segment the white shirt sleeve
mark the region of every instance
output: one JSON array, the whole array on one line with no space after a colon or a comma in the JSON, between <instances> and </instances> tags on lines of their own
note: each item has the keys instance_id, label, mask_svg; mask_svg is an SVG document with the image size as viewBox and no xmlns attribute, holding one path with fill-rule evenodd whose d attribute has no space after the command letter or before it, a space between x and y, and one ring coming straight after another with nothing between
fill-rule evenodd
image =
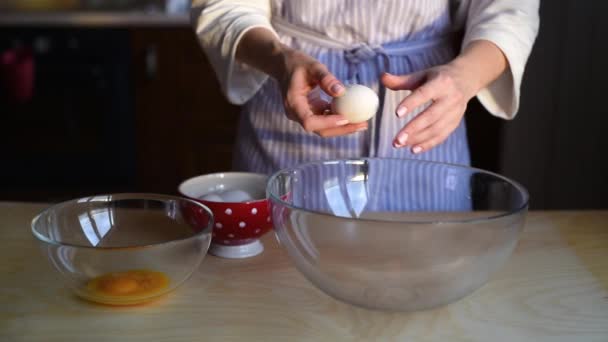
<instances>
[{"instance_id":1,"label":"white shirt sleeve","mask_svg":"<svg viewBox=\"0 0 608 342\"><path fill-rule=\"evenodd\" d=\"M509 68L496 80L477 94L480 103L493 115L506 119L511 119L515 117L519 107L520 88L525 66L538 32L539 24L539 0L469 0L462 3L459 11L464 23L465 33L462 46L463 49L474 40L486 40L490 41L499 47L507 58Z\"/></svg>"},{"instance_id":2,"label":"white shirt sleeve","mask_svg":"<svg viewBox=\"0 0 608 342\"><path fill-rule=\"evenodd\" d=\"M223 92L231 103L239 105L249 100L259 89L268 77L266 74L236 61L235 54L239 41L248 30L258 27L267 28L277 35L270 23L270 0L191 0L191 19L200 45L207 56L217 76Z\"/></svg>"}]
</instances>

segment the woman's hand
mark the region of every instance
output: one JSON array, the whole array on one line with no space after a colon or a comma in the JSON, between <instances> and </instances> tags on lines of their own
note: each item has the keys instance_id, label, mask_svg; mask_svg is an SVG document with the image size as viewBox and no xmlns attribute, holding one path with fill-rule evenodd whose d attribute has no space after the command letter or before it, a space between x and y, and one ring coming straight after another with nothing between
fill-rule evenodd
<instances>
[{"instance_id":1,"label":"woman's hand","mask_svg":"<svg viewBox=\"0 0 608 342\"><path fill-rule=\"evenodd\" d=\"M281 44L269 30L262 28L255 28L247 32L239 44L236 55L238 59L265 72L277 80L281 88L286 114L289 119L299 123L306 131L315 133L324 137L344 135L367 129L367 122L355 124L350 124L343 115L332 114L328 115L329 103L318 97L312 97L311 92L318 87L332 97L341 96L345 89L344 85L333 75L328 71L327 67L313 58L303 53Z\"/></svg>"},{"instance_id":2,"label":"woman's hand","mask_svg":"<svg viewBox=\"0 0 608 342\"><path fill-rule=\"evenodd\" d=\"M327 67L313 58L301 52L287 48L284 54L284 65L276 77L282 90L286 112L288 118L301 124L306 131L315 133L324 137L343 135L367 129L367 122L352 124L342 115L334 114L325 115L330 108L330 103L311 93L318 87L332 97L338 97L344 93L345 87L335 76L328 71Z\"/></svg>"},{"instance_id":3,"label":"woman's hand","mask_svg":"<svg viewBox=\"0 0 608 342\"><path fill-rule=\"evenodd\" d=\"M506 59L500 50L493 44L487 41L474 41L463 52L460 56L450 63L407 75L399 76L387 74L382 75L381 81L387 88L395 90L412 90L411 94L404 99L396 108L396 116L403 117L410 111L428 103L431 104L404 126L394 139L393 146L399 148L407 146L411 147L413 153L419 153L430 149L442 143L458 127L466 109L467 103L478 91L497 78L507 67Z\"/></svg>"},{"instance_id":4,"label":"woman's hand","mask_svg":"<svg viewBox=\"0 0 608 342\"><path fill-rule=\"evenodd\" d=\"M396 113L397 117L404 117L409 110L417 108L427 103L432 102L429 106L404 126L394 139L393 146L397 148L410 146L414 154L429 150L443 142L458 126L464 114L468 102L475 94L474 89L470 81L457 69L449 65L444 65L408 75L398 76L387 74L382 75L382 82L387 88L395 90L412 90L412 93L408 96L397 106Z\"/></svg>"}]
</instances>

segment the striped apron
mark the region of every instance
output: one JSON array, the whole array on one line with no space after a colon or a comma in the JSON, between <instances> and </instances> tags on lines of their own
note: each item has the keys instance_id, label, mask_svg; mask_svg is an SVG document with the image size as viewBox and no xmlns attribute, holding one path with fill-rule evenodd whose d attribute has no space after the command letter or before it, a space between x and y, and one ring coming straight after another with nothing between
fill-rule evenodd
<instances>
[{"instance_id":1,"label":"striped apron","mask_svg":"<svg viewBox=\"0 0 608 342\"><path fill-rule=\"evenodd\" d=\"M299 124L288 119L285 115L281 93L276 81L270 78L249 102L243 106L241 114L233 163L234 169L270 174L280 169L311 161L349 158L372 157L405 158L439 161L460 164L470 164L464 119L458 127L443 143L428 151L414 155L409 148L393 148L392 141L405 124L417 115L421 109L414 110L401 119L394 114L396 107L406 95L407 91L392 91L379 85L379 78L383 70L395 74L407 74L445 63L454 58L456 50L450 34L452 30L449 0L329 0L325 1L303 0L273 0L272 5L272 22L282 42L315 58L325 65L339 80L366 85L378 93L381 98L381 105L375 117L369 121L369 130L339 137L325 138L304 131Z\"/></svg>"}]
</instances>

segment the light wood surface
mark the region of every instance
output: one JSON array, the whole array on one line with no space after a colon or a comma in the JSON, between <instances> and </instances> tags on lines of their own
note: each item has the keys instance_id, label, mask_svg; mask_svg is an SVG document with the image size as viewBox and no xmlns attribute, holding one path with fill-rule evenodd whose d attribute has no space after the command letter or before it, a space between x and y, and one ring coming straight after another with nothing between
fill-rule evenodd
<instances>
[{"instance_id":1,"label":"light wood surface","mask_svg":"<svg viewBox=\"0 0 608 342\"><path fill-rule=\"evenodd\" d=\"M193 277L174 292L158 301L144 306L118 308L96 305L78 299L62 287L50 265L43 259L30 230L29 221L47 205L0 202L0 341L176 341L243 340L247 341L294 340L326 341L353 340L448 341L608 341L608 211L533 212L529 214L522 239L510 261L487 285L460 301L439 309L413 313L389 313L364 310L334 300L315 288L294 267L271 233L264 237L265 252L259 256L243 260L231 260L208 256Z\"/></svg>"}]
</instances>

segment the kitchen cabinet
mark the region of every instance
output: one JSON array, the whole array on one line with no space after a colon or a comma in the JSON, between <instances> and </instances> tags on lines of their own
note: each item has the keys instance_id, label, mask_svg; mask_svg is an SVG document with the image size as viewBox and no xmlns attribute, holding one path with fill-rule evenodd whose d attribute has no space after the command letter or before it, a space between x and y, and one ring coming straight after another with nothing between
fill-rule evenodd
<instances>
[{"instance_id":1,"label":"kitchen cabinet","mask_svg":"<svg viewBox=\"0 0 608 342\"><path fill-rule=\"evenodd\" d=\"M180 181L195 175L230 170L232 150L237 127L238 107L228 104L221 93L214 74L197 42L193 31L189 28L144 28L131 30L133 75L135 94L135 102L137 161L137 187L142 190L173 193Z\"/></svg>"},{"instance_id":2,"label":"kitchen cabinet","mask_svg":"<svg viewBox=\"0 0 608 342\"><path fill-rule=\"evenodd\" d=\"M193 31L188 26L170 27L137 26L125 28L12 27L3 29L0 35L0 53L19 45L34 50L35 76L33 98L18 103L9 99L7 88L0 92L0 110L3 120L0 130L0 150L4 155L0 171L0 199L57 201L97 193L132 191L174 193L179 182L194 175L229 170L239 108L228 104L222 95L215 77L196 41Z\"/></svg>"},{"instance_id":3,"label":"kitchen cabinet","mask_svg":"<svg viewBox=\"0 0 608 342\"><path fill-rule=\"evenodd\" d=\"M0 173L0 197L36 200L63 199L69 195L128 190L134 182L134 146L133 133L135 129L132 113L132 88L130 84L130 65L126 62L130 54L130 38L124 31L115 29L97 30L75 30L63 28L1 28L0 33L0 54L8 58L17 51L28 51L9 65L6 58L0 74ZM31 84L30 90L17 97L17 84ZM16 73L29 62L34 73Z\"/></svg>"}]
</instances>

